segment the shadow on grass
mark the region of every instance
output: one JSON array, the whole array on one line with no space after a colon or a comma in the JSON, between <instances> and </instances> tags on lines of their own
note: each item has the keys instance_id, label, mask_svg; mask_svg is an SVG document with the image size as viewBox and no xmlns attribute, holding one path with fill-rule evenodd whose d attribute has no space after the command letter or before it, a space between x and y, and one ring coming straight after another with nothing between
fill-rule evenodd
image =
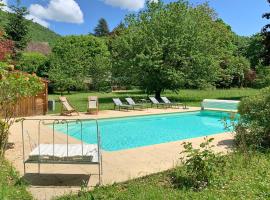
<instances>
[{"instance_id":1,"label":"shadow on grass","mask_svg":"<svg viewBox=\"0 0 270 200\"><path fill-rule=\"evenodd\" d=\"M83 184L88 183L91 177L91 175L77 174L40 174L28 173L24 175L23 178L27 183L33 186L70 186L68 187L75 186L79 186L79 187Z\"/></svg>"}]
</instances>

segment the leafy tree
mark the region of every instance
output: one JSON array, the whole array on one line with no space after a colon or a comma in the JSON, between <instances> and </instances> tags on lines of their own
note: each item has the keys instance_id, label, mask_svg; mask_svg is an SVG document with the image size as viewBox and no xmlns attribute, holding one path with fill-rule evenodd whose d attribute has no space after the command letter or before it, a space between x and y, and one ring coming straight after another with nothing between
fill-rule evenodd
<instances>
[{"instance_id":1,"label":"leafy tree","mask_svg":"<svg viewBox=\"0 0 270 200\"><path fill-rule=\"evenodd\" d=\"M85 83L88 79L95 87L106 87L104 85L110 77L110 70L111 66L110 59L110 54L107 47L105 42L103 39L92 36L74 36L62 37L54 46L52 50L51 61L51 67L49 71L49 78L52 82L54 84L54 88L61 91L70 90L73 88L79 89L84 87ZM101 88L94 88L99 89Z\"/></svg>"},{"instance_id":2,"label":"leafy tree","mask_svg":"<svg viewBox=\"0 0 270 200\"><path fill-rule=\"evenodd\" d=\"M255 87L259 88L263 88L268 87L270 86L270 68L268 67L263 66L259 65L256 70L257 72L255 83Z\"/></svg>"},{"instance_id":3,"label":"leafy tree","mask_svg":"<svg viewBox=\"0 0 270 200\"><path fill-rule=\"evenodd\" d=\"M50 64L49 65L49 60L45 55L38 53L35 52L31 53L23 53L18 63L18 69L19 69L28 73L34 73L38 75L40 77L48 77L48 73Z\"/></svg>"},{"instance_id":4,"label":"leafy tree","mask_svg":"<svg viewBox=\"0 0 270 200\"><path fill-rule=\"evenodd\" d=\"M104 18L101 18L98 23L98 24L94 30L95 34L94 32L94 35L100 37L104 36L108 36L110 32L109 29L107 22Z\"/></svg>"},{"instance_id":5,"label":"leafy tree","mask_svg":"<svg viewBox=\"0 0 270 200\"><path fill-rule=\"evenodd\" d=\"M242 56L234 57L236 56L232 56L224 59L220 66L221 66L220 75L219 74L220 79L216 82L217 87L222 88L228 88L237 86L238 87L243 87L245 83L245 78L248 73L250 68L250 64L248 60L244 57Z\"/></svg>"},{"instance_id":6,"label":"leafy tree","mask_svg":"<svg viewBox=\"0 0 270 200\"><path fill-rule=\"evenodd\" d=\"M264 26L262 30L262 33L264 37L264 39L263 43L265 48L264 49L264 55L263 53L264 60L264 64L266 65L270 65L270 34L269 27L270 29L270 24L268 24ZM263 18L270 19L270 13L265 13L264 15L263 13ZM266 0L268 1L269 4L270 2L270 0Z\"/></svg>"},{"instance_id":7,"label":"leafy tree","mask_svg":"<svg viewBox=\"0 0 270 200\"><path fill-rule=\"evenodd\" d=\"M121 23L114 28L110 34L112 36L116 36L120 34L124 31L126 27L125 27L124 23L121 22Z\"/></svg>"},{"instance_id":8,"label":"leafy tree","mask_svg":"<svg viewBox=\"0 0 270 200\"><path fill-rule=\"evenodd\" d=\"M20 52L25 48L28 42L28 30L29 32L28 22L25 18L25 17L28 13L27 8L25 7L21 7L20 5L20 1L18 0L16 6L12 6L10 7L12 12L9 16L8 22L5 26L5 30L9 39L13 40L15 44L15 51L16 55L14 56L19 56Z\"/></svg>"},{"instance_id":9,"label":"leafy tree","mask_svg":"<svg viewBox=\"0 0 270 200\"><path fill-rule=\"evenodd\" d=\"M4 156L4 152L8 141L9 129L15 121L14 114L14 108L17 103L21 98L35 95L42 90L43 86L40 81L38 77L30 75L26 75L20 72L7 71L4 67L0 67L0 109L1 107L0 114L0 157Z\"/></svg>"},{"instance_id":10,"label":"leafy tree","mask_svg":"<svg viewBox=\"0 0 270 200\"><path fill-rule=\"evenodd\" d=\"M113 67L113 71L114 79L124 79L132 82L132 84L139 85L149 93L154 93L158 99L162 91L166 89L177 90L182 87L197 88L206 88L215 86L216 81L218 81L220 72L220 65L224 58L232 56L237 49L233 41L233 35L228 26L216 18L216 13L205 4L194 7L185 1L181 1L165 4L160 1L156 3L147 2L147 8L136 15L131 15L126 18L127 27L121 35L115 38L112 45Z\"/></svg>"},{"instance_id":11,"label":"leafy tree","mask_svg":"<svg viewBox=\"0 0 270 200\"><path fill-rule=\"evenodd\" d=\"M247 45L245 56L250 60L251 66L254 69L262 63L262 57L264 53L263 36L260 34L256 34L251 37L250 38L248 46Z\"/></svg>"}]
</instances>

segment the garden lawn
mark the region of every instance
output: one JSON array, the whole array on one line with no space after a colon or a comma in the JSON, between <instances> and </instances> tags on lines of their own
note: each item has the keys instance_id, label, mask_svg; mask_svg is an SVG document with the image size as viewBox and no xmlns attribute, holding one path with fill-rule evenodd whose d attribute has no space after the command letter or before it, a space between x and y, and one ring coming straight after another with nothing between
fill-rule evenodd
<instances>
[{"instance_id":1,"label":"garden lawn","mask_svg":"<svg viewBox=\"0 0 270 200\"><path fill-rule=\"evenodd\" d=\"M222 200L252 200L256 199L260 200L264 200L270 199L270 172L269 168L270 164L270 153L263 154L261 153L252 153L250 161L245 160L243 154L235 153L226 157L226 166L224 171L218 172L218 179L213 182L213 185L201 191L197 192L190 189L176 188L172 181L171 175L174 170L170 170L166 172L156 174L122 183L116 184L109 186L99 187L90 192L81 192L75 195L68 195L57 199L60 200L89 200L93 199L98 200L104 199L109 200L136 200L140 199L147 200L151 200L155 199L160 200L204 200L208 199L215 200L217 199Z\"/></svg>"},{"instance_id":2,"label":"garden lawn","mask_svg":"<svg viewBox=\"0 0 270 200\"><path fill-rule=\"evenodd\" d=\"M189 106L200 106L201 101L204 99L222 99L239 100L244 97L255 95L257 94L259 90L253 89L234 89L222 90L218 89L216 90L181 90L177 93L170 91L165 91L162 95L167 97L173 101L178 102L185 102ZM134 98L134 100L138 101L143 98L148 99L146 94L139 90L130 90L126 91L106 93L88 92L90 93L78 92L73 92L70 94L64 94L75 108L79 111L86 112L87 108L87 96L98 96L99 100L100 110L108 110L113 109L113 105L112 98L118 97L124 102L124 97L130 97ZM60 113L60 102L56 102L56 110L49 113ZM53 95L49 95L49 99L58 100L59 94L55 94Z\"/></svg>"},{"instance_id":3,"label":"garden lawn","mask_svg":"<svg viewBox=\"0 0 270 200\"><path fill-rule=\"evenodd\" d=\"M20 178L18 174L15 170L7 161L0 159L0 199L3 200L29 200L33 199L31 195L26 189L26 185L24 181Z\"/></svg>"}]
</instances>

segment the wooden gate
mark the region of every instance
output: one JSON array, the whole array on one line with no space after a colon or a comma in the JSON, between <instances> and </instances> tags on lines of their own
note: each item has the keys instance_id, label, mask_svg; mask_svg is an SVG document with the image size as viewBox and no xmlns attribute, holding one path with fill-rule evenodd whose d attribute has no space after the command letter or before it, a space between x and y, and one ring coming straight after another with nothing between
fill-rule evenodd
<instances>
[{"instance_id":1,"label":"wooden gate","mask_svg":"<svg viewBox=\"0 0 270 200\"><path fill-rule=\"evenodd\" d=\"M31 97L22 98L17 104L15 108L15 116L18 117L22 117L40 115L44 115L47 113L48 109L48 82L44 80L43 82L44 86L44 90L40 93L35 96Z\"/></svg>"}]
</instances>

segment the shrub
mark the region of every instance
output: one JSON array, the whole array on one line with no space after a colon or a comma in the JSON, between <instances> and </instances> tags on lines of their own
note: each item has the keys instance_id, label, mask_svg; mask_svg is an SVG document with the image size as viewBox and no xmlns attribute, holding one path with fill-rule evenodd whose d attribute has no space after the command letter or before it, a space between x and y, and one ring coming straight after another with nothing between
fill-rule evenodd
<instances>
[{"instance_id":1,"label":"shrub","mask_svg":"<svg viewBox=\"0 0 270 200\"><path fill-rule=\"evenodd\" d=\"M201 190L210 185L216 178L217 171L225 167L225 161L223 157L220 153L216 154L213 150L213 145L211 145L213 138L207 139L206 137L204 142L200 144L200 149L194 148L191 143L182 143L185 150L180 153L186 155L180 159L183 164L184 165L175 169L173 176L174 182L177 186L191 188L194 190Z\"/></svg>"},{"instance_id":2,"label":"shrub","mask_svg":"<svg viewBox=\"0 0 270 200\"><path fill-rule=\"evenodd\" d=\"M270 148L270 87L269 87L262 90L258 95L246 98L242 100L239 106L239 113L241 116L239 121L235 128L236 134L236 144L240 145L244 143L248 147L253 149Z\"/></svg>"},{"instance_id":3,"label":"shrub","mask_svg":"<svg viewBox=\"0 0 270 200\"><path fill-rule=\"evenodd\" d=\"M44 55L39 53L23 53L19 61L18 66L19 69L28 73L35 73L39 76L42 77L46 77L48 74L49 66L49 62L48 58Z\"/></svg>"},{"instance_id":4,"label":"shrub","mask_svg":"<svg viewBox=\"0 0 270 200\"><path fill-rule=\"evenodd\" d=\"M269 87L270 85L270 67L260 66L259 66L257 70L257 77L255 81L255 86L258 88L262 88Z\"/></svg>"},{"instance_id":5,"label":"shrub","mask_svg":"<svg viewBox=\"0 0 270 200\"><path fill-rule=\"evenodd\" d=\"M20 99L26 97L35 95L43 89L43 85L38 77L24 74L20 72L12 71L12 66L8 71L2 67L0 69L0 128L0 156L1 158L4 154L8 140L9 129L15 121L14 114L14 110L15 106Z\"/></svg>"}]
</instances>

